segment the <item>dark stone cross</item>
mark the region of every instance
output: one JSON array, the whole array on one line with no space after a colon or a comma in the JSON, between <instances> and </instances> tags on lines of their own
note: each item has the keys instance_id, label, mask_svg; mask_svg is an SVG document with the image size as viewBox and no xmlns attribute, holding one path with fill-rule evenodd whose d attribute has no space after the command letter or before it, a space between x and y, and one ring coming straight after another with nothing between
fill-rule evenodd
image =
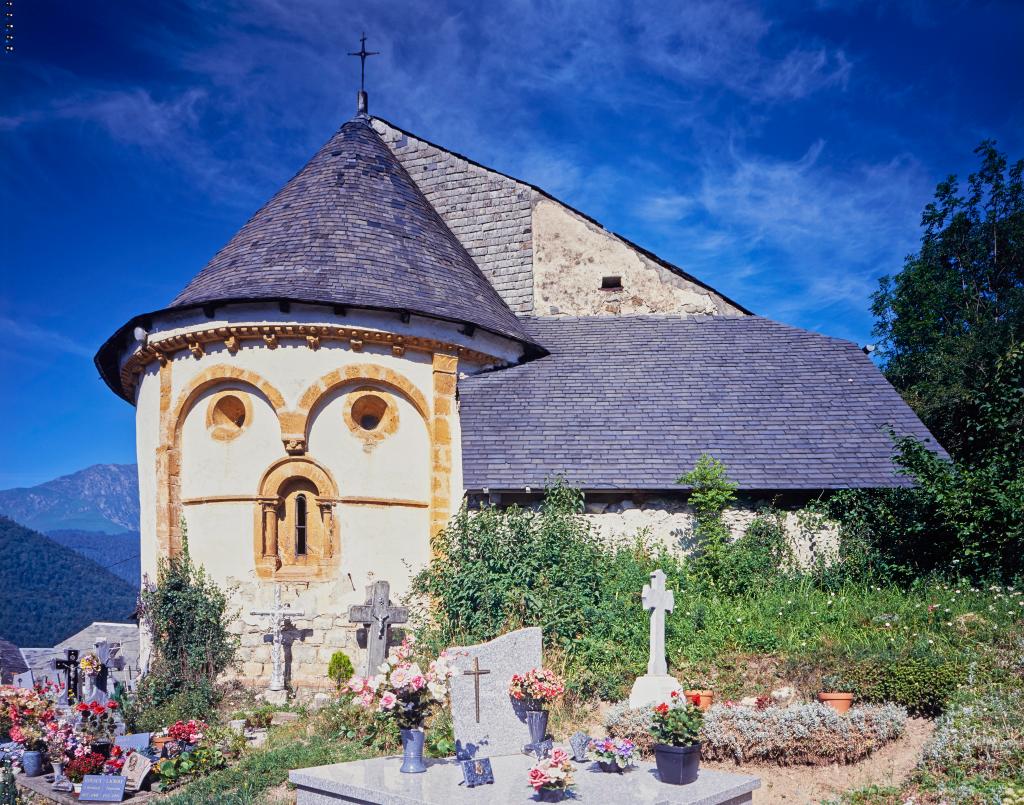
<instances>
[{"instance_id":1,"label":"dark stone cross","mask_svg":"<svg viewBox=\"0 0 1024 805\"><path fill-rule=\"evenodd\" d=\"M79 674L79 655L77 650L70 649L66 651L66 659L52 661L53 667L58 673L63 673L65 677L64 689L60 696L59 704L67 704L77 702L78 698Z\"/></svg>"},{"instance_id":2,"label":"dark stone cross","mask_svg":"<svg viewBox=\"0 0 1024 805\"><path fill-rule=\"evenodd\" d=\"M363 624L366 628L367 661L366 676L375 674L387 655L387 651L390 626L406 623L408 619L408 608L393 606L390 601L390 584L386 581L380 580L366 587L367 599L363 605L354 605L349 608L349 622Z\"/></svg>"},{"instance_id":3,"label":"dark stone cross","mask_svg":"<svg viewBox=\"0 0 1024 805\"><path fill-rule=\"evenodd\" d=\"M96 655L100 664L98 671L92 678L92 690L88 700L104 705L108 704L109 698L108 685L110 681L110 672L112 668L112 659L115 651L104 637L95 643Z\"/></svg>"},{"instance_id":4,"label":"dark stone cross","mask_svg":"<svg viewBox=\"0 0 1024 805\"><path fill-rule=\"evenodd\" d=\"M489 674L491 670L481 670L479 666L479 657L473 657L473 669L462 672L466 675L474 676L475 701L475 710L476 722L480 723L480 676Z\"/></svg>"}]
</instances>

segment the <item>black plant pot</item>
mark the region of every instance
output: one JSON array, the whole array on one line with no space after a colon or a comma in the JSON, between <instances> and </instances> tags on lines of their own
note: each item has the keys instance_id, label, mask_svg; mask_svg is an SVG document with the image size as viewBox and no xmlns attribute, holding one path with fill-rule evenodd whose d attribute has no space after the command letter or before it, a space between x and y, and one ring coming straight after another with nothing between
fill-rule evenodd
<instances>
[{"instance_id":1,"label":"black plant pot","mask_svg":"<svg viewBox=\"0 0 1024 805\"><path fill-rule=\"evenodd\" d=\"M679 785L690 783L697 779L699 769L701 746L699 742L688 746L680 747L657 743L654 747L657 770L661 781L668 784Z\"/></svg>"},{"instance_id":2,"label":"black plant pot","mask_svg":"<svg viewBox=\"0 0 1024 805\"><path fill-rule=\"evenodd\" d=\"M92 752L99 754L106 758L109 758L112 752L113 744L111 741L96 741L91 744L91 748Z\"/></svg>"},{"instance_id":3,"label":"black plant pot","mask_svg":"<svg viewBox=\"0 0 1024 805\"><path fill-rule=\"evenodd\" d=\"M597 763L602 772L609 773L616 773L621 774L623 770L615 761L610 762L601 760L598 760Z\"/></svg>"}]
</instances>

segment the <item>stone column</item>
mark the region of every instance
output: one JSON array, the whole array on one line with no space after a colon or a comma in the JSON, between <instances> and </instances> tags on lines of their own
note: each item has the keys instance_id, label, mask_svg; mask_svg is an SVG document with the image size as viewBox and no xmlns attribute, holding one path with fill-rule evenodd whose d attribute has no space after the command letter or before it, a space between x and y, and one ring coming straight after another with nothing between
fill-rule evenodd
<instances>
[{"instance_id":1,"label":"stone column","mask_svg":"<svg viewBox=\"0 0 1024 805\"><path fill-rule=\"evenodd\" d=\"M279 502L277 498L261 500L263 523L263 559L272 561L274 569L280 568L280 560L278 552L278 508Z\"/></svg>"}]
</instances>

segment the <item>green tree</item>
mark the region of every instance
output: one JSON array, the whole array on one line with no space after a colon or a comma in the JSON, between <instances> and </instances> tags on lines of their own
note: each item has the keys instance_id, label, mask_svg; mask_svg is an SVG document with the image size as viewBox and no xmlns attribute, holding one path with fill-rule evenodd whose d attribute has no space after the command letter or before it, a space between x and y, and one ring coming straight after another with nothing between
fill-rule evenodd
<instances>
[{"instance_id":1,"label":"green tree","mask_svg":"<svg viewBox=\"0 0 1024 805\"><path fill-rule=\"evenodd\" d=\"M735 498L736 485L729 477L724 464L708 454L702 454L692 470L677 479L677 483L690 488L689 504L693 506L695 513L695 535L699 551L695 561L695 570L704 574L713 582L719 582L724 568L726 552L731 533L722 516L725 509Z\"/></svg>"},{"instance_id":2,"label":"green tree","mask_svg":"<svg viewBox=\"0 0 1024 805\"><path fill-rule=\"evenodd\" d=\"M983 141L975 150L981 161L979 170L969 176L966 193L962 193L956 176L951 176L937 186L934 201L926 206L922 218L923 233L920 251L907 257L902 271L894 277L884 277L872 299L880 356L886 375L954 458L971 459L980 447L969 431L980 414L978 402L994 378L998 361L1024 336L1024 160L1008 168L1006 155L999 152L994 141Z\"/></svg>"}]
</instances>

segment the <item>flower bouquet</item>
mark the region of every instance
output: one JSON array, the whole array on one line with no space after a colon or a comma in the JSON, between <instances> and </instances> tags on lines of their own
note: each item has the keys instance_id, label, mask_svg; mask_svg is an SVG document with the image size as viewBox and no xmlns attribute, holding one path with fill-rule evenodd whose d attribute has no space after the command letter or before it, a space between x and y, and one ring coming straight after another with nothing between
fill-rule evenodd
<instances>
[{"instance_id":1,"label":"flower bouquet","mask_svg":"<svg viewBox=\"0 0 1024 805\"><path fill-rule=\"evenodd\" d=\"M563 749L554 747L550 757L541 759L529 769L528 776L529 785L537 792L539 801L546 802L558 802L565 798L566 793L574 786L573 770L569 754Z\"/></svg>"},{"instance_id":2,"label":"flower bouquet","mask_svg":"<svg viewBox=\"0 0 1024 805\"><path fill-rule=\"evenodd\" d=\"M101 754L93 752L89 752L71 760L67 765L65 769L65 774L70 781L77 785L81 784L84 776L95 774L100 774L106 762L106 758Z\"/></svg>"},{"instance_id":3,"label":"flower bouquet","mask_svg":"<svg viewBox=\"0 0 1024 805\"><path fill-rule=\"evenodd\" d=\"M683 784L695 781L699 769L700 753L699 733L703 723L703 713L694 701L673 691L670 703L661 703L654 708L650 732L656 741L654 746L656 763L660 779L664 782L674 784Z\"/></svg>"},{"instance_id":4,"label":"flower bouquet","mask_svg":"<svg viewBox=\"0 0 1024 805\"><path fill-rule=\"evenodd\" d=\"M413 656L413 639L407 636L393 657L388 658L381 664L378 675L370 677L353 676L341 690L353 696L353 703L395 719L401 731L403 754L402 772L415 773L427 770L422 759L424 734L423 725L429 712L446 701L448 690L448 681L453 672L447 662L447 652L442 652L438 659L429 663L425 672Z\"/></svg>"},{"instance_id":5,"label":"flower bouquet","mask_svg":"<svg viewBox=\"0 0 1024 805\"><path fill-rule=\"evenodd\" d=\"M97 655L93 651L85 654L80 658L79 667L82 672L91 677L96 676L102 668L102 664Z\"/></svg>"},{"instance_id":6,"label":"flower bouquet","mask_svg":"<svg viewBox=\"0 0 1024 805\"><path fill-rule=\"evenodd\" d=\"M11 740L21 745L23 751L19 761L26 776L33 777L41 775L43 767L43 754L46 750L46 726L54 717L54 705L52 699L47 695L49 688L37 684L33 689L4 688L0 701L3 705L6 725Z\"/></svg>"},{"instance_id":7,"label":"flower bouquet","mask_svg":"<svg viewBox=\"0 0 1024 805\"><path fill-rule=\"evenodd\" d=\"M607 737L600 740L591 740L589 749L595 756L602 771L620 773L626 768L632 765L637 752L636 744L628 739Z\"/></svg>"},{"instance_id":8,"label":"flower bouquet","mask_svg":"<svg viewBox=\"0 0 1024 805\"><path fill-rule=\"evenodd\" d=\"M522 703L525 710L525 716L533 746L544 741L547 731L548 713L544 706L562 696L565 690L563 680L552 671L540 667L529 671L525 674L513 674L509 687L509 694L515 700Z\"/></svg>"},{"instance_id":9,"label":"flower bouquet","mask_svg":"<svg viewBox=\"0 0 1024 805\"><path fill-rule=\"evenodd\" d=\"M167 734L170 739L181 744L192 746L197 745L202 739L205 733L209 728L207 723L200 720L191 719L187 722L179 721L167 728Z\"/></svg>"}]
</instances>

